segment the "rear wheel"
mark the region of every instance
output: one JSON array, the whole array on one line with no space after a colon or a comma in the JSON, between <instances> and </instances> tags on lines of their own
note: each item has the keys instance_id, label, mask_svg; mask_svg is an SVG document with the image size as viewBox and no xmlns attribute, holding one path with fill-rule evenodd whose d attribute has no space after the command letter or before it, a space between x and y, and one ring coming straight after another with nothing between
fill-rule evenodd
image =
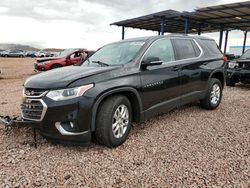
<instances>
[{"instance_id":1,"label":"rear wheel","mask_svg":"<svg viewBox=\"0 0 250 188\"><path fill-rule=\"evenodd\" d=\"M131 129L132 115L131 105L128 99L124 96L120 95L116 95L107 99L102 103L101 104L97 114L96 127L95 136L98 142L101 144L111 148L116 147L124 143Z\"/></svg>"},{"instance_id":2,"label":"rear wheel","mask_svg":"<svg viewBox=\"0 0 250 188\"><path fill-rule=\"evenodd\" d=\"M233 79L227 78L226 81L226 85L229 86L234 87L236 83Z\"/></svg>"},{"instance_id":3,"label":"rear wheel","mask_svg":"<svg viewBox=\"0 0 250 188\"><path fill-rule=\"evenodd\" d=\"M221 101L222 97L222 86L221 82L217 79L216 78L212 78L210 81L209 86L207 91L206 96L204 99L200 101L202 107L206 109L212 110L217 108L219 105Z\"/></svg>"}]
</instances>

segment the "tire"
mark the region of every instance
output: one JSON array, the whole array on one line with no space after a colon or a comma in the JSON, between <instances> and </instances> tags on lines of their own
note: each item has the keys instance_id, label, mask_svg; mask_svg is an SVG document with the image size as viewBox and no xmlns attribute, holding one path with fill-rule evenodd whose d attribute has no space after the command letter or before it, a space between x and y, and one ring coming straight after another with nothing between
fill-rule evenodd
<instances>
[{"instance_id":1,"label":"tire","mask_svg":"<svg viewBox=\"0 0 250 188\"><path fill-rule=\"evenodd\" d=\"M232 87L234 87L236 83L234 83L236 82L232 79L227 78L226 81L226 85Z\"/></svg>"},{"instance_id":2,"label":"tire","mask_svg":"<svg viewBox=\"0 0 250 188\"><path fill-rule=\"evenodd\" d=\"M211 78L206 95L206 97L202 100L200 101L201 107L206 109L211 110L216 109L219 105L221 101L222 97L222 92L223 88L221 83L218 79L214 78ZM214 97L211 96L213 95Z\"/></svg>"},{"instance_id":3,"label":"tire","mask_svg":"<svg viewBox=\"0 0 250 188\"><path fill-rule=\"evenodd\" d=\"M51 69L54 69L62 67L60 64L55 64L51 66Z\"/></svg>"},{"instance_id":4,"label":"tire","mask_svg":"<svg viewBox=\"0 0 250 188\"><path fill-rule=\"evenodd\" d=\"M131 105L127 97L120 95L110 97L103 102L101 103L97 113L95 136L95 137L98 142L99 143L110 148L113 148L118 146L124 143L129 133L131 128L132 118L132 112ZM121 115L120 112L125 112L121 114L124 114L125 118L123 119L119 117ZM126 110L128 111L122 111L122 109ZM115 114L117 115L115 119ZM113 130L116 129L118 130Z\"/></svg>"},{"instance_id":5,"label":"tire","mask_svg":"<svg viewBox=\"0 0 250 188\"><path fill-rule=\"evenodd\" d=\"M8 55L4 55L4 57L8 57Z\"/></svg>"}]
</instances>

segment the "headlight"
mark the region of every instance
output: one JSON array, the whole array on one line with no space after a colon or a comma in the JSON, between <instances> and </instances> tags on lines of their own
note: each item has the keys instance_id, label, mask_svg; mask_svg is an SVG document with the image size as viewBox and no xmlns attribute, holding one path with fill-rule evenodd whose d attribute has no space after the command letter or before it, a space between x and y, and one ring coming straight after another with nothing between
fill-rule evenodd
<instances>
[{"instance_id":1,"label":"headlight","mask_svg":"<svg viewBox=\"0 0 250 188\"><path fill-rule=\"evenodd\" d=\"M237 62L229 62L228 65L228 67L232 69L240 66L239 65Z\"/></svg>"},{"instance_id":2,"label":"headlight","mask_svg":"<svg viewBox=\"0 0 250 188\"><path fill-rule=\"evenodd\" d=\"M94 87L94 84L91 84L87 85L79 87L72 88L59 90L50 91L46 96L51 99L55 101L59 101L66 100L82 96L87 91L93 87Z\"/></svg>"},{"instance_id":3,"label":"headlight","mask_svg":"<svg viewBox=\"0 0 250 188\"><path fill-rule=\"evenodd\" d=\"M45 61L43 62L38 63L42 65L48 64L51 62L49 61Z\"/></svg>"}]
</instances>

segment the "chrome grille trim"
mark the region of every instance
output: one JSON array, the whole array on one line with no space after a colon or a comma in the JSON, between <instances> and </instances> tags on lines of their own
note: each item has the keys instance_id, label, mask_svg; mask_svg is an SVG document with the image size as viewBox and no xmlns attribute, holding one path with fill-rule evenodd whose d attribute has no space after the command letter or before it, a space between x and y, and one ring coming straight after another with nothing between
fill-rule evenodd
<instances>
[{"instance_id":1,"label":"chrome grille trim","mask_svg":"<svg viewBox=\"0 0 250 188\"><path fill-rule=\"evenodd\" d=\"M45 102L41 99L37 99L25 97L24 100L23 104L21 105L27 105L27 99L28 101L29 99L30 103L28 103L28 105L33 106L37 106L34 104L32 104L32 101L40 102L42 105L42 109L38 110L38 109L23 109L23 107L21 107L21 115L23 119L28 120L35 121L39 122L42 121L45 115L47 110L47 106ZM41 116L40 114L38 115L30 115L33 116L38 116L38 118L37 119L26 117L25 116L25 112L23 111L27 110L25 111L35 112L35 111L37 112L41 112Z\"/></svg>"},{"instance_id":2,"label":"chrome grille trim","mask_svg":"<svg viewBox=\"0 0 250 188\"><path fill-rule=\"evenodd\" d=\"M47 94L49 92L47 91L35 89L28 89L24 88L23 91L23 97L26 98L41 98Z\"/></svg>"}]
</instances>

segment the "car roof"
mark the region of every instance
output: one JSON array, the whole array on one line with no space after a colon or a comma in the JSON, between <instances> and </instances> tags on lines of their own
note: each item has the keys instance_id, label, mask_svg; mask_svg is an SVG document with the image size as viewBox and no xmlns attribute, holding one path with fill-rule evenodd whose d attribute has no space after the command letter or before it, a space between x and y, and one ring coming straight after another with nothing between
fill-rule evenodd
<instances>
[{"instance_id":1,"label":"car roof","mask_svg":"<svg viewBox=\"0 0 250 188\"><path fill-rule=\"evenodd\" d=\"M183 37L187 38L196 39L201 39L212 40L214 39L205 36L195 35L179 34L167 34L167 35L151 36L146 37L142 37L132 38L120 41L117 42L124 42L143 41L147 42L148 41L155 40L163 38L172 38L170 37L179 38L183 38Z\"/></svg>"}]
</instances>

